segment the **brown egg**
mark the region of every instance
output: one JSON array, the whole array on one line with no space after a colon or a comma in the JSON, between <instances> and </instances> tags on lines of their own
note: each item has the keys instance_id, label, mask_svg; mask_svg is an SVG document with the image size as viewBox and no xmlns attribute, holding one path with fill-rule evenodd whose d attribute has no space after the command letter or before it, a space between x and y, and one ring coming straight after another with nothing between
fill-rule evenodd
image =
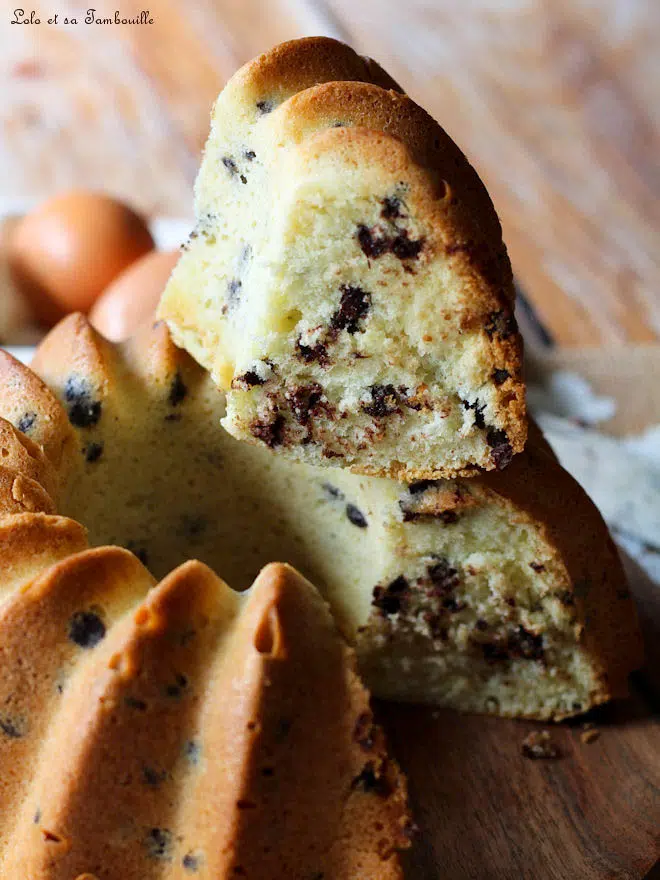
<instances>
[{"instance_id":1,"label":"brown egg","mask_svg":"<svg viewBox=\"0 0 660 880\"><path fill-rule=\"evenodd\" d=\"M161 294L180 255L179 251L158 252L153 251L138 260L115 279L97 300L90 313L89 318L94 327L107 338L113 341L121 341L133 335L140 325L153 318Z\"/></svg>"},{"instance_id":2,"label":"brown egg","mask_svg":"<svg viewBox=\"0 0 660 880\"><path fill-rule=\"evenodd\" d=\"M155 246L144 220L125 204L104 194L84 191L73 191L52 198L22 218L15 228L9 244L9 266L16 282L30 303L37 319L50 325L71 311L88 312L99 295L120 272Z\"/></svg>"}]
</instances>

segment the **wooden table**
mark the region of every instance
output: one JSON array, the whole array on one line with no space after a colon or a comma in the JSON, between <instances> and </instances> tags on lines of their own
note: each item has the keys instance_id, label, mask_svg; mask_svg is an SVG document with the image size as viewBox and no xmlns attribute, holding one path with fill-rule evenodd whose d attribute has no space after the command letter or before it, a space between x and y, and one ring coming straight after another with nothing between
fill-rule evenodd
<instances>
[{"instance_id":1,"label":"wooden table","mask_svg":"<svg viewBox=\"0 0 660 880\"><path fill-rule=\"evenodd\" d=\"M34 200L71 185L107 188L151 214L190 215L192 185L207 132L210 103L237 66L280 40L323 32L343 39L376 58L447 128L481 172L501 216L518 283L550 339L564 345L658 341L660 337L660 259L656 234L660 213L660 1L649 0L352 0L150 0L152 25L126 26L83 24L88 3L58 0L59 25L10 25L9 3L0 22L0 46L4 75L0 123L0 209ZM582 743L580 723L559 726L553 733L564 756L556 762L530 762L519 754L528 723L462 716L416 707L381 706L381 715L409 780L421 834L407 862L410 880L604 880L660 877L660 739L659 712L660 622L656 596L637 572L632 579L643 601L651 657L646 674L635 680L632 699L595 715L602 736L592 745ZM98 5L98 15L113 14L114 7ZM79 24L63 24L64 16L77 16Z\"/></svg>"},{"instance_id":2,"label":"wooden table","mask_svg":"<svg viewBox=\"0 0 660 880\"><path fill-rule=\"evenodd\" d=\"M152 213L189 214L192 184L207 131L210 105L221 87L238 65L282 39L320 32L340 37L382 62L402 85L446 127L481 172L499 210L519 283L554 340L566 344L656 341L660 336L660 260L657 233L660 217L660 2L648 0L332 0L150 0L153 24L138 26L84 24L88 1L61 0L41 4L42 24L11 24L13 4L6 3L0 23L0 47L4 66L0 151L0 191L7 200L39 199L57 189L74 185L106 187ZM116 6L98 2L97 15L112 15ZM138 4L118 4L123 14L133 14ZM48 26L47 16L57 10L60 24ZM78 24L63 24L64 16L77 18Z\"/></svg>"}]
</instances>

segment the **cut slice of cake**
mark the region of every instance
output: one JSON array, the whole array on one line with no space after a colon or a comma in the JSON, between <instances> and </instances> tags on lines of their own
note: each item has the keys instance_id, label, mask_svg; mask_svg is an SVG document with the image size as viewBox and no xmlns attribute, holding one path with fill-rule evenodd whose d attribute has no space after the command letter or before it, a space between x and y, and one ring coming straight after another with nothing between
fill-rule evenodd
<instances>
[{"instance_id":1,"label":"cut slice of cake","mask_svg":"<svg viewBox=\"0 0 660 880\"><path fill-rule=\"evenodd\" d=\"M221 94L214 110L211 133L196 186L197 225L164 293L160 309L176 340L204 365L227 394L227 415L223 423L233 435L307 463L335 466L406 481L472 474L475 468L502 469L524 445L526 433L520 340L513 315L514 296L510 266L496 213L479 177L450 138L419 106L384 82L382 73L340 44L323 38L286 43L240 69Z\"/></svg>"}]
</instances>

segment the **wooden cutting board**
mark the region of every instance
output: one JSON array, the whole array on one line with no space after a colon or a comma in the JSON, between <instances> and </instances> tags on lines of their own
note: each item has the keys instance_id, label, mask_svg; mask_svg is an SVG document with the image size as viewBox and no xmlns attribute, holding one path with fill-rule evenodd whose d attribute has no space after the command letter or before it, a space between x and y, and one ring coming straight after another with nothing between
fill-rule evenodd
<instances>
[{"instance_id":1,"label":"wooden cutting board","mask_svg":"<svg viewBox=\"0 0 660 880\"><path fill-rule=\"evenodd\" d=\"M579 880L640 880L660 877L660 592L631 561L628 570L640 610L647 649L646 668L632 677L630 699L599 709L577 720L551 725L466 715L422 707L382 704L377 708L396 755L408 775L414 813L421 832L405 860L408 880ZM548 729L562 756L556 759L532 760L522 755L521 742L533 729ZM593 723L600 735L591 745L582 741L585 721Z\"/></svg>"}]
</instances>

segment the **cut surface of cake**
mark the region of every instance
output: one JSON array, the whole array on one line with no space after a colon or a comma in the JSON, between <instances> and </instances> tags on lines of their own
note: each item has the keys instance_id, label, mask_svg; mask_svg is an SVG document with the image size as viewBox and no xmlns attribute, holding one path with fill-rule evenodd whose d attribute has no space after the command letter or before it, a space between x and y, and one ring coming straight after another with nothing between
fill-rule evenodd
<instances>
[{"instance_id":1,"label":"cut surface of cake","mask_svg":"<svg viewBox=\"0 0 660 880\"><path fill-rule=\"evenodd\" d=\"M225 398L208 376L186 353L174 347L162 322L121 346L107 343L79 315L62 322L45 340L32 366L42 376L0 355L0 390L5 376L14 376L15 390L0 407L15 422L22 421L30 440L59 456L50 508L80 521L88 528L92 545L115 544L132 549L159 578L191 556L201 559L238 589L248 588L263 565L274 559L287 560L317 585L330 604L345 636L355 646L366 683L377 696L433 703L465 710L554 719L578 713L626 691L627 674L640 664L640 645L633 607L619 559L600 515L583 491L561 467L533 425L528 446L504 472L454 480L401 482L296 463L231 437L219 425L225 414ZM25 419L26 400L18 405L22 374L32 418Z\"/></svg>"},{"instance_id":2,"label":"cut surface of cake","mask_svg":"<svg viewBox=\"0 0 660 880\"><path fill-rule=\"evenodd\" d=\"M187 562L158 584L133 554L119 548L86 549L81 526L65 518L35 513L0 519L0 545L28 557L35 529L41 535L42 569L26 571L0 599L0 802L0 878L40 880L135 880L177 878L300 880L323 876L337 880L403 878L397 852L409 846L411 830L405 780L386 750L383 734L373 721L368 694L357 677L354 655L337 632L328 609L314 588L290 567L271 563L246 595L239 596L201 562Z\"/></svg>"},{"instance_id":3,"label":"cut surface of cake","mask_svg":"<svg viewBox=\"0 0 660 880\"><path fill-rule=\"evenodd\" d=\"M447 134L375 66L335 40L310 38L281 45L244 66L228 83L215 105L210 136L194 193L197 225L165 291L160 307L177 343L188 349L228 394L224 425L234 436L310 464L334 466L406 481L471 474L475 468L502 469L524 446L526 431L520 340L513 315L514 299L511 271L496 213L479 177Z\"/></svg>"}]
</instances>

